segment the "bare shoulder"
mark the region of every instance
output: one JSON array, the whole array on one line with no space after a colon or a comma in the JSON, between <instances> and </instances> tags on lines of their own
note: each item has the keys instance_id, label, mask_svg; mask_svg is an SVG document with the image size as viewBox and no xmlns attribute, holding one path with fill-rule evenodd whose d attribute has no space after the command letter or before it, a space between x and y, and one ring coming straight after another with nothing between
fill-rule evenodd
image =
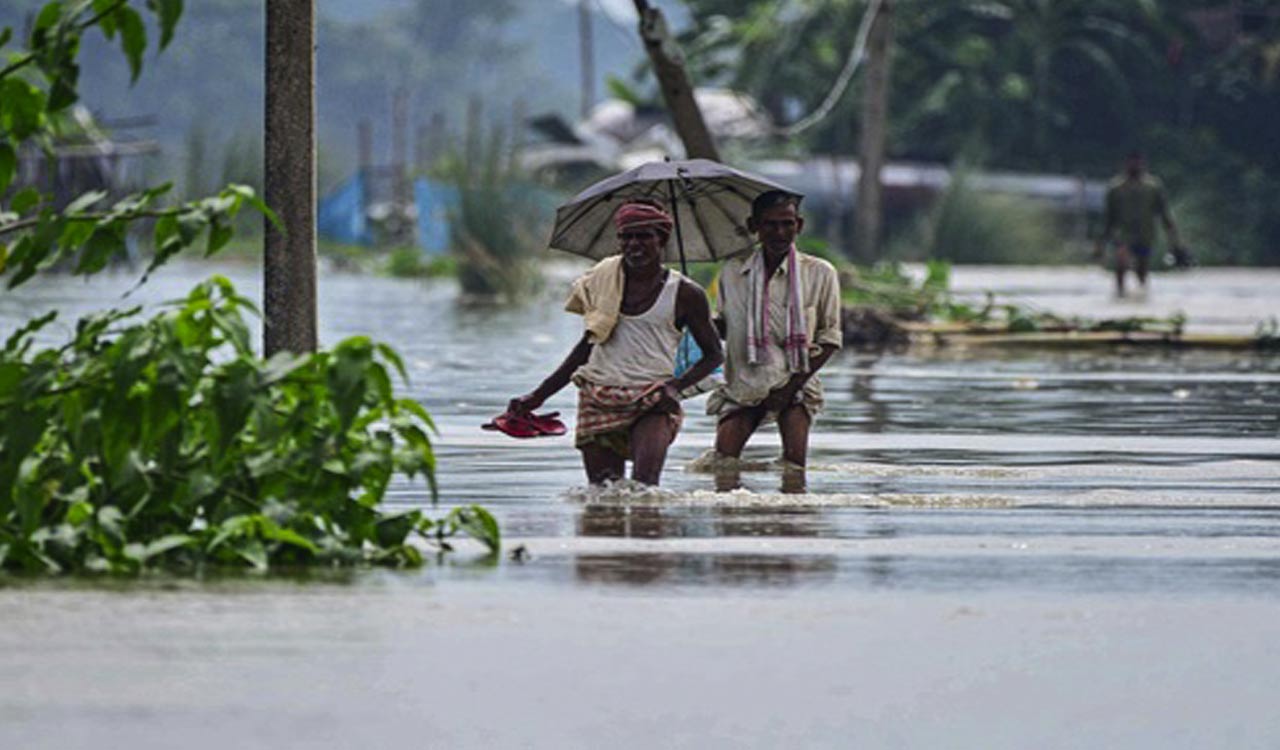
<instances>
[{"instance_id":1,"label":"bare shoulder","mask_svg":"<svg viewBox=\"0 0 1280 750\"><path fill-rule=\"evenodd\" d=\"M706 291L702 286L692 279L686 276L682 276L680 280L681 282L678 291L678 297L682 300L694 301L695 300L706 300Z\"/></svg>"}]
</instances>

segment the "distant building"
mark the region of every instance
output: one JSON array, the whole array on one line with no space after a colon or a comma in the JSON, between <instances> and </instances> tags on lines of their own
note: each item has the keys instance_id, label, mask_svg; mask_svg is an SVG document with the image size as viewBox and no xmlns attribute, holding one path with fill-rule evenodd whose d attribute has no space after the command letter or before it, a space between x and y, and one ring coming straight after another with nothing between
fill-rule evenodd
<instances>
[{"instance_id":1,"label":"distant building","mask_svg":"<svg viewBox=\"0 0 1280 750\"><path fill-rule=\"evenodd\" d=\"M11 190L33 187L45 194L51 195L55 208L62 208L81 195L94 190L105 191L109 197L119 197L137 190L144 181L144 157L160 153L159 144L150 140L120 140L108 130L124 131L151 124L151 118L137 118L109 123L100 123L82 106L77 105L69 111L63 136L56 141L49 153L32 143L20 150L15 178Z\"/></svg>"}]
</instances>

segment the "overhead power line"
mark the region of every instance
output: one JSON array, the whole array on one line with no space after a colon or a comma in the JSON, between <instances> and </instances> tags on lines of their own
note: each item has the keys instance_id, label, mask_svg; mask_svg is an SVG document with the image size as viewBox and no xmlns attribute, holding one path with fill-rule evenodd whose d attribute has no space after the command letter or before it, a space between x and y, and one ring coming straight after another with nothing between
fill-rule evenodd
<instances>
[{"instance_id":1,"label":"overhead power line","mask_svg":"<svg viewBox=\"0 0 1280 750\"><path fill-rule=\"evenodd\" d=\"M815 111L789 126L773 129L774 134L789 137L797 135L817 124L828 116L843 95L858 68L864 60L866 44L872 24L880 10L883 0L872 0L864 14L858 30L854 45L839 76L823 101Z\"/></svg>"}]
</instances>

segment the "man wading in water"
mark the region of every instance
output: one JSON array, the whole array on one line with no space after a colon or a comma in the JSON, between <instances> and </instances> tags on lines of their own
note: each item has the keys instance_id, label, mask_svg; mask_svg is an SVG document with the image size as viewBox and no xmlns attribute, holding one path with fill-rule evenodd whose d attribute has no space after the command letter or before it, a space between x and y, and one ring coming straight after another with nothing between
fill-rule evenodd
<instances>
[{"instance_id":1,"label":"man wading in water","mask_svg":"<svg viewBox=\"0 0 1280 750\"><path fill-rule=\"evenodd\" d=\"M589 482L596 484L624 477L625 460L632 460L632 479L657 486L668 449L683 421L679 392L708 376L723 360L720 343L711 319L705 292L699 285L662 265L663 251L673 227L672 217L655 204L637 201L621 205L614 218L621 255L608 257L575 281L565 310L583 315L586 332L561 365L531 393L511 399L508 412L527 415L572 381L580 390L575 438ZM703 352L703 358L679 377L673 376L678 343L686 326Z\"/></svg>"},{"instance_id":2,"label":"man wading in water","mask_svg":"<svg viewBox=\"0 0 1280 750\"><path fill-rule=\"evenodd\" d=\"M777 420L785 460L792 469L802 469L806 462L810 425L823 404L822 386L815 374L843 343L838 273L828 261L799 252L793 243L805 224L798 210L800 196L773 190L756 197L747 226L761 244L750 256L728 260L720 274L717 323L726 338L725 382L707 401L707 413L718 417L715 451L721 457L738 458L751 435L765 422ZM792 489L803 489L803 475Z\"/></svg>"},{"instance_id":3,"label":"man wading in water","mask_svg":"<svg viewBox=\"0 0 1280 750\"><path fill-rule=\"evenodd\" d=\"M1155 238L1155 223L1158 218L1162 224L1173 255L1180 265L1186 265L1188 257L1181 243L1168 203L1162 183L1146 171L1144 156L1138 150L1127 154L1122 174L1111 181L1106 194L1104 229L1095 246L1094 257L1101 260L1106 242L1114 238L1117 242L1115 253L1115 277L1116 295L1122 297L1126 295L1125 276L1132 264L1141 291L1146 290L1150 259Z\"/></svg>"}]
</instances>

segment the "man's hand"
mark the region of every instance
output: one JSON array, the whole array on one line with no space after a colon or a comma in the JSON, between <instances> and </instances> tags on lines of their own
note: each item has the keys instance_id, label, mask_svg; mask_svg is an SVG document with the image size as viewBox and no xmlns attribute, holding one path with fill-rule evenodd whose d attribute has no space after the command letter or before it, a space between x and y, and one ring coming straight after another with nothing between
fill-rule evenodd
<instances>
[{"instance_id":1,"label":"man's hand","mask_svg":"<svg viewBox=\"0 0 1280 750\"><path fill-rule=\"evenodd\" d=\"M653 411L661 413L677 413L680 409L680 390L677 384L677 380L673 378L664 382L661 390L662 396L660 400L654 404Z\"/></svg>"},{"instance_id":2,"label":"man's hand","mask_svg":"<svg viewBox=\"0 0 1280 750\"><path fill-rule=\"evenodd\" d=\"M787 384L773 390L769 394L761 403L767 412L780 413L787 408L794 402L799 389L793 382L788 382Z\"/></svg>"},{"instance_id":3,"label":"man's hand","mask_svg":"<svg viewBox=\"0 0 1280 750\"><path fill-rule=\"evenodd\" d=\"M508 405L508 412L516 414L526 414L538 408L543 404L544 400L538 397L534 393L531 393L511 399Z\"/></svg>"}]
</instances>

